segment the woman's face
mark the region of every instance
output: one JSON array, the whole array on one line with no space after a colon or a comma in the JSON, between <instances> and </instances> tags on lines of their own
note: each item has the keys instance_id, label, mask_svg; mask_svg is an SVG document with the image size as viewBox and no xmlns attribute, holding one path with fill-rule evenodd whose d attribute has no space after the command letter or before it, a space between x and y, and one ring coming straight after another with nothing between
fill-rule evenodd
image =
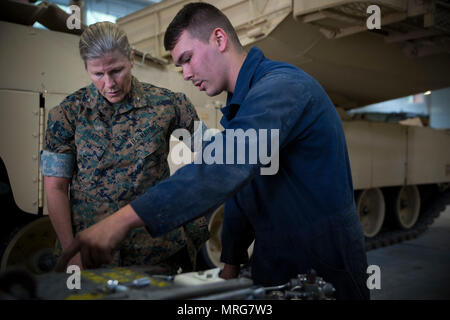
<instances>
[{"instance_id":1,"label":"woman's face","mask_svg":"<svg viewBox=\"0 0 450 320\"><path fill-rule=\"evenodd\" d=\"M86 60L86 68L90 78L97 89L110 103L116 103L122 101L131 88L131 78L132 80L131 70L134 64L133 54L129 59L117 50L106 54L103 57L90 59Z\"/></svg>"}]
</instances>

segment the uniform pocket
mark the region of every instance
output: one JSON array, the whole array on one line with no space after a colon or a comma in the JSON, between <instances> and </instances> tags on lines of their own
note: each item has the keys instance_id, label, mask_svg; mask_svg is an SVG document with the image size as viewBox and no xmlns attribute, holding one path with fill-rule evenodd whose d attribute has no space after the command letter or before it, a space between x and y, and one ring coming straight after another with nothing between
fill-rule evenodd
<instances>
[{"instance_id":1,"label":"uniform pocket","mask_svg":"<svg viewBox=\"0 0 450 320\"><path fill-rule=\"evenodd\" d=\"M167 159L161 159L168 153L164 153L165 143L162 129L158 131L154 133L143 139L138 140L135 145L135 154L136 160L140 161L144 167L144 170L152 167L158 164L163 160L165 161Z\"/></svg>"},{"instance_id":2,"label":"uniform pocket","mask_svg":"<svg viewBox=\"0 0 450 320\"><path fill-rule=\"evenodd\" d=\"M95 190L98 180L102 178L101 170L101 162L109 142L105 136L92 130L84 129L75 131L75 140L77 153L77 157L76 161L77 165L77 180L79 181L81 189L87 191Z\"/></svg>"},{"instance_id":3,"label":"uniform pocket","mask_svg":"<svg viewBox=\"0 0 450 320\"><path fill-rule=\"evenodd\" d=\"M83 160L86 162L93 162L97 163L101 160L106 149L110 142L107 137L106 129L94 129L90 127L84 128L77 128L75 132L75 141L77 152L77 160Z\"/></svg>"}]
</instances>

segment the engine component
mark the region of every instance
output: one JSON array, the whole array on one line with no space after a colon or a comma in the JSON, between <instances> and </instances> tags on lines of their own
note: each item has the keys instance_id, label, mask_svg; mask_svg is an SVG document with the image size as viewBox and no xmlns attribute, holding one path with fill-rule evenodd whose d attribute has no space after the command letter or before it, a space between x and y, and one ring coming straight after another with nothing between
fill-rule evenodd
<instances>
[{"instance_id":1,"label":"engine component","mask_svg":"<svg viewBox=\"0 0 450 320\"><path fill-rule=\"evenodd\" d=\"M335 289L332 284L325 281L320 277L318 277L316 271L312 269L308 274L300 274L295 278L291 279L288 283L282 285L270 287L256 286L248 288L231 291L199 298L201 300L243 299L249 300L258 299L281 300L334 300L333 296L335 291Z\"/></svg>"}]
</instances>

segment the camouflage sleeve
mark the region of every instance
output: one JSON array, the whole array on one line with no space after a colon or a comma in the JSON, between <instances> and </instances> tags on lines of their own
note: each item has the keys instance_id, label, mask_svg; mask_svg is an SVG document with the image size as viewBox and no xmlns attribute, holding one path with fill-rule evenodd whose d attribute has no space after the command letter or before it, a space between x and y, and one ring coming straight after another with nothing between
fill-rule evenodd
<instances>
[{"instance_id":1,"label":"camouflage sleeve","mask_svg":"<svg viewBox=\"0 0 450 320\"><path fill-rule=\"evenodd\" d=\"M70 113L66 105L62 104L51 109L48 116L47 127L45 136L44 149L45 150L56 153L70 153L74 154L75 152L74 133L75 129L70 119L71 117Z\"/></svg>"},{"instance_id":2,"label":"camouflage sleeve","mask_svg":"<svg viewBox=\"0 0 450 320\"><path fill-rule=\"evenodd\" d=\"M178 123L177 128L183 128L188 130L192 135L194 131L194 122L199 120L196 110L192 104L184 94L180 93L175 93L175 107L177 111L178 115Z\"/></svg>"},{"instance_id":3,"label":"camouflage sleeve","mask_svg":"<svg viewBox=\"0 0 450 320\"><path fill-rule=\"evenodd\" d=\"M45 176L71 178L73 174L74 166L74 158L73 154L55 153L44 150L42 150L40 156L40 165L42 173Z\"/></svg>"},{"instance_id":4,"label":"camouflage sleeve","mask_svg":"<svg viewBox=\"0 0 450 320\"><path fill-rule=\"evenodd\" d=\"M47 127L45 136L44 149L41 153L40 165L44 176L72 177L73 169L75 158L74 128L70 120L71 117L66 105L64 103L51 109L48 116Z\"/></svg>"},{"instance_id":5,"label":"camouflage sleeve","mask_svg":"<svg viewBox=\"0 0 450 320\"><path fill-rule=\"evenodd\" d=\"M178 128L187 129L191 135L191 141L182 141L193 151L197 151L199 150L194 150L194 146L202 146L203 142L202 138L208 128L204 122L200 120L194 107L185 95L181 93L176 93L176 104L175 106L179 112L179 119Z\"/></svg>"},{"instance_id":6,"label":"camouflage sleeve","mask_svg":"<svg viewBox=\"0 0 450 320\"><path fill-rule=\"evenodd\" d=\"M200 250L202 246L210 237L210 233L208 227L207 219L203 216L184 225L184 228L186 236L187 237L192 240L196 248L196 250Z\"/></svg>"}]
</instances>

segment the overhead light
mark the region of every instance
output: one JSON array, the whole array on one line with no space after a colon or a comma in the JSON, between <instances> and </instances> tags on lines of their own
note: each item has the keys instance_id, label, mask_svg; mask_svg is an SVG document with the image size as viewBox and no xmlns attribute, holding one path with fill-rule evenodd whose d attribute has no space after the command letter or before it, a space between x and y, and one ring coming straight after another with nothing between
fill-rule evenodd
<instances>
[{"instance_id":1,"label":"overhead light","mask_svg":"<svg viewBox=\"0 0 450 320\"><path fill-rule=\"evenodd\" d=\"M426 95L430 95L431 93L431 91L427 91L423 94Z\"/></svg>"}]
</instances>

